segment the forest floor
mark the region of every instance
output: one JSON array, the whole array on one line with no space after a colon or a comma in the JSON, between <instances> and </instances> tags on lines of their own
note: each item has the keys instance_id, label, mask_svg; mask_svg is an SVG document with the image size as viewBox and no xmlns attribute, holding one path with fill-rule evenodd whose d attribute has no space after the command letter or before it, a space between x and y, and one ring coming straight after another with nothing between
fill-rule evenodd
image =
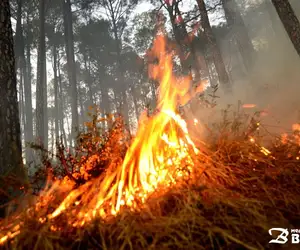
<instances>
[{"instance_id":1,"label":"forest floor","mask_svg":"<svg viewBox=\"0 0 300 250\"><path fill-rule=\"evenodd\" d=\"M276 249L280 248L297 249L297 245L291 244L291 239L289 234L287 243L282 245L268 243L272 238L276 238L276 231L272 237L269 233L269 229L274 228L300 229L300 147L298 143L299 135L297 131L284 143L278 140L267 149L245 136L235 136L231 138L221 135L210 139L214 142L205 153L209 157L210 161L206 163L205 168L199 165L199 174L190 181L174 187L163 194L150 197L145 208L135 212L125 211L106 221L97 219L79 230L67 225L68 216L62 215L55 221L55 225L51 222L39 223L40 216L27 216L23 213L23 225L19 233L1 245L2 249L150 249ZM0 226L10 223L12 219L7 218L1 222ZM9 235L8 230L0 232L0 239L3 232ZM54 231L53 226L60 229Z\"/></svg>"}]
</instances>

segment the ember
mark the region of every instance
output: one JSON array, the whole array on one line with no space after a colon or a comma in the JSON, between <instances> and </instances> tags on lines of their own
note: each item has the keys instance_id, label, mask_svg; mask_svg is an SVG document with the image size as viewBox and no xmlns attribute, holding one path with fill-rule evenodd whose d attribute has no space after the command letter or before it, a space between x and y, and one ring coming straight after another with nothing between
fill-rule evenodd
<instances>
[{"instance_id":1,"label":"ember","mask_svg":"<svg viewBox=\"0 0 300 250\"><path fill-rule=\"evenodd\" d=\"M245 108L253 108L257 106L254 104L243 104L242 107Z\"/></svg>"}]
</instances>

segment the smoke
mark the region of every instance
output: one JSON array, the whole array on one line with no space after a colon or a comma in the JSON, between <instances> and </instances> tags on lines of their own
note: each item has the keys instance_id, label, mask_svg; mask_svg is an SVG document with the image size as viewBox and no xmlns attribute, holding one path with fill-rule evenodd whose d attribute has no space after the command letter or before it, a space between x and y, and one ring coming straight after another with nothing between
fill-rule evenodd
<instances>
[{"instance_id":1,"label":"smoke","mask_svg":"<svg viewBox=\"0 0 300 250\"><path fill-rule=\"evenodd\" d=\"M257 3L250 7L246 15L244 15L244 20L249 32L256 51L254 62L254 67L250 74L242 75L239 66L240 61L238 60L237 51L233 49L228 50L228 41L223 42L222 46L223 56L227 65L236 63L231 70L233 93L227 93L220 87L217 94L220 98L216 98L217 106L213 108L197 108L198 103L193 101L193 106L188 113L189 121L193 116L204 124L209 124L220 122L222 118L222 110L227 109L232 115L239 110L241 104L254 104L256 107L241 110L250 115L262 111L261 122L270 133L282 133L292 129L292 124L300 122L300 59L293 46L272 4L268 1L264 1ZM300 14L299 5L295 11ZM229 109L227 105L232 105Z\"/></svg>"}]
</instances>

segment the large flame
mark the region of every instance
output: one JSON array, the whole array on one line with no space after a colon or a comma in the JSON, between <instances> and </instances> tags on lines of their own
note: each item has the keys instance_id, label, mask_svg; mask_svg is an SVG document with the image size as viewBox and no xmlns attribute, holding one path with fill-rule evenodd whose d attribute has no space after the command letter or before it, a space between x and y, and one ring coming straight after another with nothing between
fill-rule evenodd
<instances>
[{"instance_id":1,"label":"large flame","mask_svg":"<svg viewBox=\"0 0 300 250\"><path fill-rule=\"evenodd\" d=\"M119 166L110 166L104 176L85 184L71 192L68 186L65 191L69 193L59 206L51 214L47 211L39 219L42 224L45 220L53 220L63 213L68 217L68 222L73 226L82 226L87 222L98 216L104 218L119 213L123 207L134 209L141 208L151 193L158 190L163 190L175 184L180 180L190 175L193 169L194 162L192 157L199 153L188 133L187 125L178 113L178 106L186 104L196 93L202 90L202 85L192 92L190 77L175 77L173 73L172 54L166 52L166 43L163 35L158 35L154 42L152 53L158 60L158 64L151 66L149 70L150 76L161 83L160 84L156 114L149 118L146 114L142 114L138 131L134 140L125 157L123 164ZM49 206L58 189L60 193L64 187L59 181L41 195L44 199L39 199L34 208L27 210L27 212L39 210L43 207ZM18 232L13 230L12 234Z\"/></svg>"},{"instance_id":2,"label":"large flame","mask_svg":"<svg viewBox=\"0 0 300 250\"><path fill-rule=\"evenodd\" d=\"M192 93L199 91L202 86L195 91L190 90L191 78L187 77L176 78L173 73L172 58L172 54L166 52L166 45L164 35L158 35L154 42L152 53L158 60L158 65L152 65L149 69L150 76L160 82L160 84L157 107L158 112L152 117L148 118L145 113L141 117L138 131L134 140L125 157L123 164L114 170L108 172L103 179L97 181L92 184L88 184L77 190L74 190L54 212L48 217L53 218L60 214L74 203L78 197L91 188L90 195L85 195L80 199L91 199L85 209L79 213L75 225L79 223L84 224L86 220L92 219L95 215L106 216L109 214L113 215L119 212L122 206L137 208L137 204L144 203L149 194L156 190L159 187L166 187L176 183L177 179L189 175L192 169L193 163L190 155L199 153L188 134L187 126L185 122L177 113L179 103L183 105L193 97Z\"/></svg>"}]
</instances>

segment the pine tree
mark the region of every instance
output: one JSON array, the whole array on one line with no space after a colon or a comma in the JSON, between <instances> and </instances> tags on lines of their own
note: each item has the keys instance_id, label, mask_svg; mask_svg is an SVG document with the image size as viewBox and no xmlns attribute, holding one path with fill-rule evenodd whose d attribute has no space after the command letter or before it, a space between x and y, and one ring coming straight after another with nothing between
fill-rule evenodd
<instances>
[{"instance_id":1,"label":"pine tree","mask_svg":"<svg viewBox=\"0 0 300 250\"><path fill-rule=\"evenodd\" d=\"M11 175L15 175L21 182L24 178L24 174L22 160L22 156L20 134L20 126L18 106L16 80L15 59L13 37L11 22L10 6L8 0L1 0L0 3L0 97L1 95L0 102L0 177ZM0 197L0 204L4 203L6 198ZM7 186L3 187L8 191L9 191ZM2 181L0 181L0 185L3 185Z\"/></svg>"},{"instance_id":2,"label":"pine tree","mask_svg":"<svg viewBox=\"0 0 300 250\"><path fill-rule=\"evenodd\" d=\"M300 24L298 19L293 10L291 5L288 0L272 0L272 2L282 22L284 27L298 54L300 57Z\"/></svg>"},{"instance_id":3,"label":"pine tree","mask_svg":"<svg viewBox=\"0 0 300 250\"><path fill-rule=\"evenodd\" d=\"M223 59L214 34L211 27L206 7L204 0L197 0L198 7L200 12L201 20L201 24L203 29L211 51L214 62L219 79L220 83L225 87L229 89L230 81Z\"/></svg>"}]
</instances>

